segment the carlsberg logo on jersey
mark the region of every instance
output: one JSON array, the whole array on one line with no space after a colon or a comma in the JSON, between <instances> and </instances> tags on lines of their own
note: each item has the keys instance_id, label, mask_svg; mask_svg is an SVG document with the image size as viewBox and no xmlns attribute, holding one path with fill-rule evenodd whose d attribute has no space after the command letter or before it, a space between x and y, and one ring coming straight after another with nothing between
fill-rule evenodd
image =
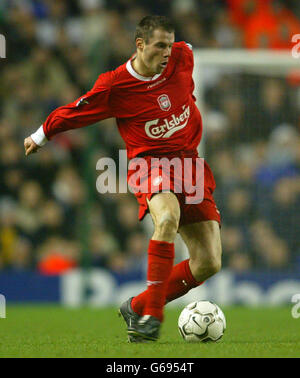
<instances>
[{"instance_id":1,"label":"carlsberg logo on jersey","mask_svg":"<svg viewBox=\"0 0 300 378\"><path fill-rule=\"evenodd\" d=\"M190 107L185 105L182 107L183 111L178 117L173 114L169 119L163 119L164 123L162 125L158 125L160 119L157 119L146 122L145 127L145 131L147 135L151 138L168 138L174 134L177 131L183 128L187 125L190 114Z\"/></svg>"}]
</instances>

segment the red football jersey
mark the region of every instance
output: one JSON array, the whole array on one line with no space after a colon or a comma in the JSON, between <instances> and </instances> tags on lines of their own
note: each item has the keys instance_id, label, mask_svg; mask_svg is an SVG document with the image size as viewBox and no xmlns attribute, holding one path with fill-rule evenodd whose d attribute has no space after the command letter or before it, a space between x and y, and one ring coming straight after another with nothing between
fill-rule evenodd
<instances>
[{"instance_id":1,"label":"red football jersey","mask_svg":"<svg viewBox=\"0 0 300 378\"><path fill-rule=\"evenodd\" d=\"M47 139L51 139L57 133L68 130L88 126L106 118L115 117L120 133L126 144L129 159L145 153L166 154L170 152L196 150L202 136L202 123L200 113L195 104L195 97L193 96L194 86L192 75L194 63L192 49L184 42L177 42L173 44L171 55L167 65L163 72L151 78L142 77L133 70L131 63L131 59L115 70L100 75L91 91L88 92L72 103L58 108L51 113L43 125L43 129Z\"/></svg>"}]
</instances>

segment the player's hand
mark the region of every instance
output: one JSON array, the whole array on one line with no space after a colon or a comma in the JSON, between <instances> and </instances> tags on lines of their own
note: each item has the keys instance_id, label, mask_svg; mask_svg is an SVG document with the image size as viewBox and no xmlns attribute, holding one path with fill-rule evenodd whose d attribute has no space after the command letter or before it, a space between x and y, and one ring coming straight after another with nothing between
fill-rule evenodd
<instances>
[{"instance_id":1,"label":"player's hand","mask_svg":"<svg viewBox=\"0 0 300 378\"><path fill-rule=\"evenodd\" d=\"M24 141L25 155L27 156L33 153L36 153L40 147L33 141L31 137L26 137Z\"/></svg>"}]
</instances>

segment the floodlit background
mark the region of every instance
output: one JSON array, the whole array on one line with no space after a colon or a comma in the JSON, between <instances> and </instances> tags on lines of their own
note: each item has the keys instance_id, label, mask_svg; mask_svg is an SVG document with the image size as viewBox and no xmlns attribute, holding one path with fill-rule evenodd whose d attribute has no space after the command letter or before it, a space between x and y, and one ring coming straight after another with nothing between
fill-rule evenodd
<instances>
[{"instance_id":1,"label":"floodlit background","mask_svg":"<svg viewBox=\"0 0 300 378\"><path fill-rule=\"evenodd\" d=\"M99 74L123 64L135 52L134 33L136 24L144 15L157 14L170 16L176 26L176 39L191 43L194 49L218 49L221 61L223 49L283 51L290 55L294 44L291 40L293 35L300 34L300 3L295 1L255 0L157 0L105 0L1 0L0 5L0 33L6 37L7 58L1 60L0 113L0 291L11 301L60 301L79 305L94 292L90 301L97 305L109 303L117 292L134 293L133 287L143 288L147 261L147 244L152 231L151 219L139 224L137 202L132 194L99 195L96 190L96 161L103 156L112 157L117 161L119 150L125 148L112 118L92 127L61 134L34 155L24 158L23 140L40 126L53 109L73 101L92 87ZM204 125L204 155L213 170L217 185L215 197L222 215L223 271L219 275L222 285L230 277L232 285L245 277L256 285L258 296L252 302L263 300L263 292L279 282L293 282L300 289L300 80L299 70L292 69L280 74L242 73L209 71L201 96ZM83 283L76 268L93 269L93 277ZM176 252L178 262L187 255L184 247L178 240ZM216 297L224 299L218 291L211 289ZM247 300L241 295L230 302Z\"/></svg>"}]
</instances>

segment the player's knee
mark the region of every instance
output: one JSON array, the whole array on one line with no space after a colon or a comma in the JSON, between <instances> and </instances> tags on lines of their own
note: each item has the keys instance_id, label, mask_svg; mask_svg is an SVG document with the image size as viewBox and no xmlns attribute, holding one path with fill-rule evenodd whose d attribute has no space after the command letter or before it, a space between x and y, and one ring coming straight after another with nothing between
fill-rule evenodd
<instances>
[{"instance_id":1,"label":"player's knee","mask_svg":"<svg viewBox=\"0 0 300 378\"><path fill-rule=\"evenodd\" d=\"M207 279L219 272L221 269L222 264L221 263L221 257L215 255L211 255L204 260L205 259L196 259L192 261L193 267L193 272L196 279L197 280L202 281Z\"/></svg>"},{"instance_id":2,"label":"player's knee","mask_svg":"<svg viewBox=\"0 0 300 378\"><path fill-rule=\"evenodd\" d=\"M215 257L211 259L210 258L208 269L208 273L209 271L210 276L214 275L220 271L221 269L222 264L221 263L221 258Z\"/></svg>"},{"instance_id":3,"label":"player's knee","mask_svg":"<svg viewBox=\"0 0 300 378\"><path fill-rule=\"evenodd\" d=\"M221 270L221 253L216 251L213 251L216 253L211 253L208 258L206 263L207 265L208 276L212 276L217 273Z\"/></svg>"},{"instance_id":4,"label":"player's knee","mask_svg":"<svg viewBox=\"0 0 300 378\"><path fill-rule=\"evenodd\" d=\"M179 221L178 217L167 212L167 213L162 214L157 221L155 225L155 231L156 237L160 240L172 242L174 241L178 228Z\"/></svg>"}]
</instances>

